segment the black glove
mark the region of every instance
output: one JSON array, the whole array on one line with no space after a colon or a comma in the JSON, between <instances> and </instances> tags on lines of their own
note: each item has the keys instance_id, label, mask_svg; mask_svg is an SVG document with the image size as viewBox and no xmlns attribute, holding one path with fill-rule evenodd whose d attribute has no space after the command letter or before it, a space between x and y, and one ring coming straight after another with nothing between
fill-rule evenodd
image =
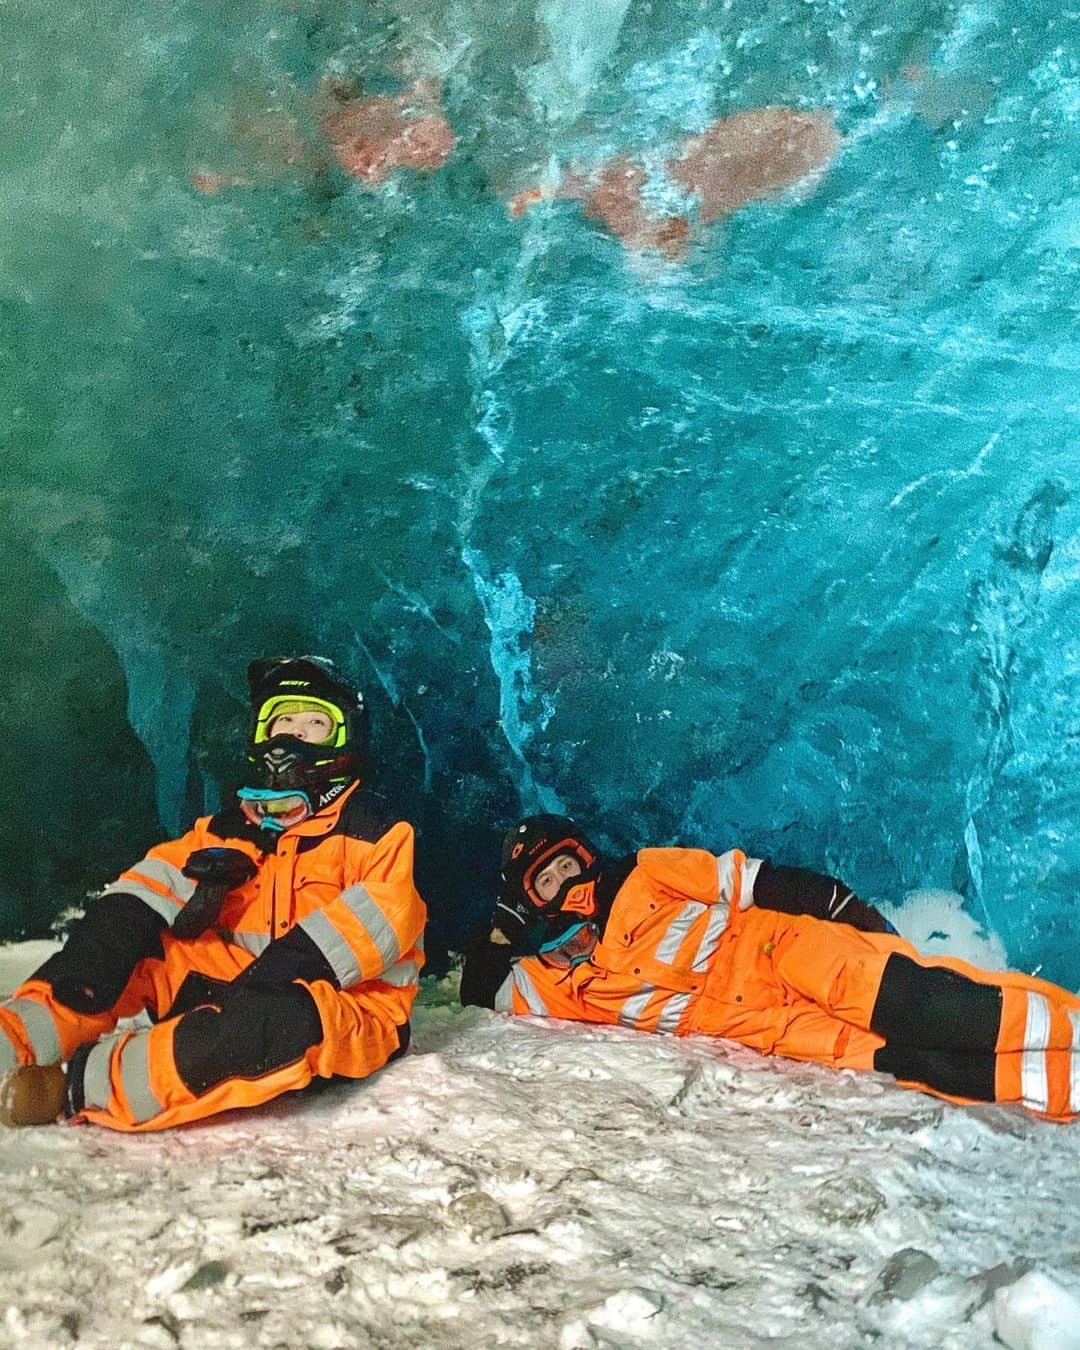
<instances>
[{"instance_id":1,"label":"black glove","mask_svg":"<svg viewBox=\"0 0 1080 1350\"><path fill-rule=\"evenodd\" d=\"M514 957L510 940L492 942L490 935L493 927L505 936L505 930L498 916L502 911L496 911L496 915L465 949L459 994L462 1004L493 1008L497 992L509 974ZM518 925L515 931L515 938L524 931L524 926Z\"/></svg>"},{"instance_id":2,"label":"black glove","mask_svg":"<svg viewBox=\"0 0 1080 1350\"><path fill-rule=\"evenodd\" d=\"M182 940L194 939L216 922L226 895L245 883L257 874L258 868L251 858L240 850L223 847L209 847L192 852L182 870L185 877L196 882L196 890L173 921L172 934Z\"/></svg>"},{"instance_id":3,"label":"black glove","mask_svg":"<svg viewBox=\"0 0 1080 1350\"><path fill-rule=\"evenodd\" d=\"M339 989L337 978L319 949L301 928L293 928L290 932L275 941L245 970L231 981L218 980L198 972L192 972L184 980L171 1007L165 1016L171 1018L191 1011L195 1008L210 1005L221 1009L235 995L256 989L285 988L299 978L307 981L326 980Z\"/></svg>"}]
</instances>

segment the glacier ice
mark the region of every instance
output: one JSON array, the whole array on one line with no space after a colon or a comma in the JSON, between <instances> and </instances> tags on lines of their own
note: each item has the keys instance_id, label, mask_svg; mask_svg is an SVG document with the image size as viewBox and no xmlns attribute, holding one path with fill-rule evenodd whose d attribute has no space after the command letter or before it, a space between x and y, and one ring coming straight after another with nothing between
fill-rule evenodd
<instances>
[{"instance_id":1,"label":"glacier ice","mask_svg":"<svg viewBox=\"0 0 1080 1350\"><path fill-rule=\"evenodd\" d=\"M7 740L0 933L43 932L52 914L237 781L244 662L273 650L323 650L351 663L372 693L385 789L420 823L436 942L452 943L485 903L498 830L519 811L561 802L614 848L692 840L835 869L865 895L895 900L912 889L954 889L1015 965L1079 984L1080 765L1075 296L1080 242L1074 129L1080 91L1073 16L1055 4L902 0L892 5L692 0L594 10L554 1L282 5L65 6L14 0L0 9L0 318L0 440L4 459L3 702ZM698 235L682 263L627 252L570 200L508 218L507 198L557 165L594 164L623 152L661 158L714 117L768 104L833 110L844 148L814 192L754 205ZM379 95L437 75L458 148L440 172L401 171L374 193L328 164L312 99L327 74Z\"/></svg>"}]
</instances>

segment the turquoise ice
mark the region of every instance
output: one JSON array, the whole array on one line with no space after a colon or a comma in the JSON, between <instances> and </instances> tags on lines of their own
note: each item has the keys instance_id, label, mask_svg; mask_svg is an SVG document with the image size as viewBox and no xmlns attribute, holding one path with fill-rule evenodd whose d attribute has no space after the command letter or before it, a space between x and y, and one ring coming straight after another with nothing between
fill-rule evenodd
<instances>
[{"instance_id":1,"label":"turquoise ice","mask_svg":"<svg viewBox=\"0 0 1080 1350\"><path fill-rule=\"evenodd\" d=\"M742 846L785 862L832 867L868 897L896 898L919 885L958 889L1019 967L1079 983L1080 543L1077 527L1078 23L1060 4L706 0L596 5L252 0L88 7L9 0L0 15L0 431L4 484L0 707L4 711L2 935L42 931L58 910L235 784L245 661L274 650L320 650L351 663L371 693L385 790L423 825L426 879L440 937L450 943L485 905L497 831L521 810L560 804L594 826L610 849L679 841ZM719 115L772 103L833 109L845 144L816 192L751 206L701 235L682 264L629 254L569 201L509 219L507 196L571 160L590 165L625 149L656 161ZM374 95L436 75L459 148L440 173L401 172L373 193L326 164L311 97L325 73L357 78ZM192 176L212 172L250 184L200 194ZM317 159L283 166L290 141Z\"/></svg>"}]
</instances>

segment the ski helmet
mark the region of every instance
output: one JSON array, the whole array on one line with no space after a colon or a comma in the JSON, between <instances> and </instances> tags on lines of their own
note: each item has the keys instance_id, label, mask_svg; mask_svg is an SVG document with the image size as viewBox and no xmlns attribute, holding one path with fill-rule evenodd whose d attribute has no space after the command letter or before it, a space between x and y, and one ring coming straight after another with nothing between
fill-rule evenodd
<instances>
[{"instance_id":1,"label":"ski helmet","mask_svg":"<svg viewBox=\"0 0 1080 1350\"><path fill-rule=\"evenodd\" d=\"M499 904L514 911L525 921L530 913L549 918L561 911L568 890L596 878L599 855L594 845L570 818L542 813L526 818L508 832L503 840L501 866L503 886ZM564 854L577 858L583 873L568 879L555 896L546 902L537 894L534 884L537 874L557 857Z\"/></svg>"},{"instance_id":2,"label":"ski helmet","mask_svg":"<svg viewBox=\"0 0 1080 1350\"><path fill-rule=\"evenodd\" d=\"M367 721L362 692L346 680L330 660L320 657L306 656L294 658L272 658L253 661L248 669L253 719L246 752L257 788L277 793L292 790L307 793L315 810L329 803L359 774L367 743ZM273 735L273 723L284 714L311 711L323 712L332 726L327 739L317 745L288 734Z\"/></svg>"}]
</instances>

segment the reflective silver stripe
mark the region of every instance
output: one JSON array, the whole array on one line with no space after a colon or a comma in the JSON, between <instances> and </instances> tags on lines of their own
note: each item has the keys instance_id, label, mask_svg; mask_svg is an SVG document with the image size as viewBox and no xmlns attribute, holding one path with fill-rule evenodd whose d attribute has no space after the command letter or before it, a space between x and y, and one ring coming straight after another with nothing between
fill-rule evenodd
<instances>
[{"instance_id":1,"label":"reflective silver stripe","mask_svg":"<svg viewBox=\"0 0 1080 1350\"><path fill-rule=\"evenodd\" d=\"M1050 1015L1048 1001L1041 995L1029 992L1027 996L1027 1011L1024 1043L1025 1049L1021 1059L1021 1090L1023 1104L1032 1110L1047 1111L1049 1102L1049 1090L1045 1048L1049 1041Z\"/></svg>"},{"instance_id":2,"label":"reflective silver stripe","mask_svg":"<svg viewBox=\"0 0 1080 1350\"><path fill-rule=\"evenodd\" d=\"M690 993L676 994L668 1001L661 1014L657 1024L657 1031L671 1032L675 1031L690 1001Z\"/></svg>"},{"instance_id":3,"label":"reflective silver stripe","mask_svg":"<svg viewBox=\"0 0 1080 1350\"><path fill-rule=\"evenodd\" d=\"M133 874L164 886L181 901L185 902L191 898L196 888L196 883L184 875L180 869L171 863L159 858L148 857L129 870Z\"/></svg>"},{"instance_id":4,"label":"reflective silver stripe","mask_svg":"<svg viewBox=\"0 0 1080 1350\"><path fill-rule=\"evenodd\" d=\"M1068 1014L1072 1028L1070 1090L1070 1110L1075 1113L1080 1113L1080 1012L1070 1010Z\"/></svg>"},{"instance_id":5,"label":"reflective silver stripe","mask_svg":"<svg viewBox=\"0 0 1080 1350\"><path fill-rule=\"evenodd\" d=\"M713 908L693 965L693 971L698 972L707 969L721 937L726 929L728 921L727 909L720 905Z\"/></svg>"},{"instance_id":6,"label":"reflective silver stripe","mask_svg":"<svg viewBox=\"0 0 1080 1350\"><path fill-rule=\"evenodd\" d=\"M4 1032L0 1031L0 1074L4 1074L17 1067L19 1062L16 1052L9 1038Z\"/></svg>"},{"instance_id":7,"label":"reflective silver stripe","mask_svg":"<svg viewBox=\"0 0 1080 1350\"><path fill-rule=\"evenodd\" d=\"M181 905L191 898L197 885L183 874L174 864L158 858L148 857L129 870L129 875L107 885L103 889L104 893L122 893L131 894L141 899L171 925L175 920ZM137 879L158 883L170 892L170 896L164 896L150 885L144 884Z\"/></svg>"},{"instance_id":8,"label":"reflective silver stripe","mask_svg":"<svg viewBox=\"0 0 1080 1350\"><path fill-rule=\"evenodd\" d=\"M512 977L514 985L525 1000L532 1015L539 1016L547 1016L547 1007L528 974L523 968L522 963L518 962L512 969Z\"/></svg>"},{"instance_id":9,"label":"reflective silver stripe","mask_svg":"<svg viewBox=\"0 0 1080 1350\"><path fill-rule=\"evenodd\" d=\"M163 1105L154 1094L150 1082L148 1057L150 1033L134 1034L124 1045L120 1053L121 1083L135 1122L141 1124L147 1122L162 1111Z\"/></svg>"},{"instance_id":10,"label":"reflective silver stripe","mask_svg":"<svg viewBox=\"0 0 1080 1350\"><path fill-rule=\"evenodd\" d=\"M382 958L382 965L379 971L366 972L367 978L376 978L381 970L393 965L400 957L401 951L397 936L388 919L365 887L360 883L343 890L340 897L366 930Z\"/></svg>"},{"instance_id":11,"label":"reflective silver stripe","mask_svg":"<svg viewBox=\"0 0 1080 1350\"><path fill-rule=\"evenodd\" d=\"M325 957L341 987L347 988L359 982L362 976L360 967L350 946L322 911L315 911L304 919L298 925L316 945Z\"/></svg>"},{"instance_id":12,"label":"reflective silver stripe","mask_svg":"<svg viewBox=\"0 0 1080 1350\"><path fill-rule=\"evenodd\" d=\"M1046 1050L1049 1046L1050 1039L1051 1017L1048 1001L1043 995L1030 992L1027 995L1027 1010L1025 1036L1023 1046L1024 1050Z\"/></svg>"},{"instance_id":13,"label":"reflective silver stripe","mask_svg":"<svg viewBox=\"0 0 1080 1350\"><path fill-rule=\"evenodd\" d=\"M754 902L753 892L757 877L763 863L763 859L751 858L745 858L741 871L740 909L747 910Z\"/></svg>"},{"instance_id":14,"label":"reflective silver stripe","mask_svg":"<svg viewBox=\"0 0 1080 1350\"><path fill-rule=\"evenodd\" d=\"M424 932L422 929L413 944L416 949L421 952L425 952L424 937Z\"/></svg>"},{"instance_id":15,"label":"reflective silver stripe","mask_svg":"<svg viewBox=\"0 0 1080 1350\"><path fill-rule=\"evenodd\" d=\"M418 983L420 966L414 961L400 961L377 977L383 982L396 987L405 987Z\"/></svg>"},{"instance_id":16,"label":"reflective silver stripe","mask_svg":"<svg viewBox=\"0 0 1080 1350\"><path fill-rule=\"evenodd\" d=\"M707 907L697 902L687 901L671 922L656 950L656 959L666 964L673 963L684 940L692 927Z\"/></svg>"},{"instance_id":17,"label":"reflective silver stripe","mask_svg":"<svg viewBox=\"0 0 1080 1350\"><path fill-rule=\"evenodd\" d=\"M61 1059L61 1048L55 1022L48 1010L41 1004L26 998L19 998L7 1003L7 1008L18 1017L24 1028L37 1064L50 1065L59 1063Z\"/></svg>"},{"instance_id":18,"label":"reflective silver stripe","mask_svg":"<svg viewBox=\"0 0 1080 1350\"><path fill-rule=\"evenodd\" d=\"M512 995L514 984L513 972L511 971L500 986L495 996L494 1007L497 1012L513 1013L513 999Z\"/></svg>"},{"instance_id":19,"label":"reflective silver stripe","mask_svg":"<svg viewBox=\"0 0 1080 1350\"><path fill-rule=\"evenodd\" d=\"M654 987L646 986L637 993L627 998L621 1006L619 1012L619 1021L628 1025L636 1027L638 1022L651 998L656 991Z\"/></svg>"},{"instance_id":20,"label":"reflective silver stripe","mask_svg":"<svg viewBox=\"0 0 1080 1350\"><path fill-rule=\"evenodd\" d=\"M729 907L734 891L734 886L736 874L736 863L734 850L730 850L717 857L718 893L719 903Z\"/></svg>"},{"instance_id":21,"label":"reflective silver stripe","mask_svg":"<svg viewBox=\"0 0 1080 1350\"><path fill-rule=\"evenodd\" d=\"M110 1102L111 1093L110 1070L112 1051L121 1038L119 1035L110 1035L99 1040L90 1053L85 1063L83 1077L83 1089L84 1103L86 1107L107 1110Z\"/></svg>"},{"instance_id":22,"label":"reflective silver stripe","mask_svg":"<svg viewBox=\"0 0 1080 1350\"><path fill-rule=\"evenodd\" d=\"M267 933L238 932L227 930L219 930L219 935L224 940L240 947L257 956L264 952L273 940Z\"/></svg>"},{"instance_id":23,"label":"reflective silver stripe","mask_svg":"<svg viewBox=\"0 0 1080 1350\"><path fill-rule=\"evenodd\" d=\"M141 883L117 881L109 884L102 889L104 894L116 892L133 895L142 900L171 926L181 909L180 901L164 896Z\"/></svg>"},{"instance_id":24,"label":"reflective silver stripe","mask_svg":"<svg viewBox=\"0 0 1080 1350\"><path fill-rule=\"evenodd\" d=\"M1045 1051L1026 1051L1022 1053L1021 1066L1021 1088L1023 1104L1030 1109L1046 1111L1048 1107L1048 1087Z\"/></svg>"},{"instance_id":25,"label":"reflective silver stripe","mask_svg":"<svg viewBox=\"0 0 1080 1350\"><path fill-rule=\"evenodd\" d=\"M828 904L828 912L830 920L835 920L853 898L853 892L849 891L838 902L838 887L834 883L832 895Z\"/></svg>"}]
</instances>

